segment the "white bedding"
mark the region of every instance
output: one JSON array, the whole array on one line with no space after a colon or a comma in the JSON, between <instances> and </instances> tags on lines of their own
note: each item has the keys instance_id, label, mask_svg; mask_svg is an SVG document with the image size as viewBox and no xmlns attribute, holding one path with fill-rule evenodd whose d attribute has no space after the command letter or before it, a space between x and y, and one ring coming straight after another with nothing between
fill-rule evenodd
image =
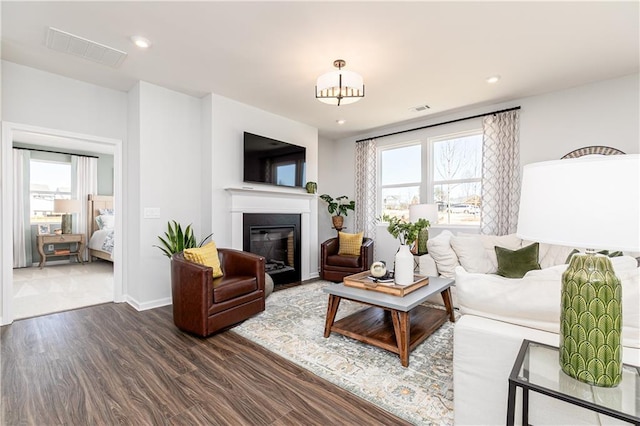
<instances>
[{"instance_id":1,"label":"white bedding","mask_svg":"<svg viewBox=\"0 0 640 426\"><path fill-rule=\"evenodd\" d=\"M113 229L102 229L94 232L90 239L89 244L89 249L97 250L109 253L110 256L112 256L113 244Z\"/></svg>"}]
</instances>

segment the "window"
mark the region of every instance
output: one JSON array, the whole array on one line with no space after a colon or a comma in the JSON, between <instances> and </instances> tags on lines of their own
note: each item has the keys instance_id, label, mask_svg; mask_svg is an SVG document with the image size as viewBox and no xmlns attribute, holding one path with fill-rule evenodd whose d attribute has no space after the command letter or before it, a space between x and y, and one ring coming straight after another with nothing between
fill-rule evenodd
<instances>
[{"instance_id":1,"label":"window","mask_svg":"<svg viewBox=\"0 0 640 426\"><path fill-rule=\"evenodd\" d=\"M456 225L469 225L478 226L480 222L482 157L482 134L481 129L467 132L445 135L416 141L400 146L379 147L379 185L380 215L387 215L409 219L409 205L419 203L436 203L439 207L439 224Z\"/></svg>"},{"instance_id":2,"label":"window","mask_svg":"<svg viewBox=\"0 0 640 426\"><path fill-rule=\"evenodd\" d=\"M480 225L481 188L482 134L475 133L452 138L448 137L435 139L432 140L432 186L433 200L439 207L439 224Z\"/></svg>"},{"instance_id":3,"label":"window","mask_svg":"<svg viewBox=\"0 0 640 426\"><path fill-rule=\"evenodd\" d=\"M71 164L57 162L31 159L30 164L30 209L31 223L42 223L55 222L60 220L59 216L53 212L53 199L71 199Z\"/></svg>"},{"instance_id":4,"label":"window","mask_svg":"<svg viewBox=\"0 0 640 426\"><path fill-rule=\"evenodd\" d=\"M408 219L409 205L420 203L421 182L422 170L421 165L422 147L420 143L405 146L381 150L380 155L380 199L382 203L381 214Z\"/></svg>"}]
</instances>

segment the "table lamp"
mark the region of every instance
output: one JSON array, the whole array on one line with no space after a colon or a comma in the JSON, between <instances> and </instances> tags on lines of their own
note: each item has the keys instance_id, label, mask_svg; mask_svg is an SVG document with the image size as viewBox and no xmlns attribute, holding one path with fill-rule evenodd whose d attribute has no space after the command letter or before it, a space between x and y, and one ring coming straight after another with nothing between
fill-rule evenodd
<instances>
[{"instance_id":1,"label":"table lamp","mask_svg":"<svg viewBox=\"0 0 640 426\"><path fill-rule=\"evenodd\" d=\"M621 329L622 325L622 288L608 257L595 253L595 249L638 251L640 247L640 216L639 201L640 155L614 155L610 156L591 156L529 164L524 167L517 233L523 239L578 248L587 248L586 254L574 254L562 277L559 351L561 368L568 375L578 380L595 386L614 387L621 381L622 369Z\"/></svg>"},{"instance_id":2,"label":"table lamp","mask_svg":"<svg viewBox=\"0 0 640 426\"><path fill-rule=\"evenodd\" d=\"M429 222L429 226L437 224L438 220L438 208L437 204L413 204L409 206L410 223L414 223L421 219L425 219ZM427 253L428 227L425 227L420 230L418 234L416 248L416 254L421 255Z\"/></svg>"},{"instance_id":3,"label":"table lamp","mask_svg":"<svg viewBox=\"0 0 640 426\"><path fill-rule=\"evenodd\" d=\"M62 213L62 234L72 234L72 214L80 212L80 200L58 199L54 199L54 213Z\"/></svg>"}]
</instances>

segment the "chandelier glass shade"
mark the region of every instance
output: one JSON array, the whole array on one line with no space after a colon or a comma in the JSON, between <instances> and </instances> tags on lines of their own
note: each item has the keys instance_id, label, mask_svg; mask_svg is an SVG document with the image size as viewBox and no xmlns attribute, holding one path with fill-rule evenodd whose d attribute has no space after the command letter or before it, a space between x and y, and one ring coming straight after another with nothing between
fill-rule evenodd
<instances>
[{"instance_id":1,"label":"chandelier glass shade","mask_svg":"<svg viewBox=\"0 0 640 426\"><path fill-rule=\"evenodd\" d=\"M356 102L364 96L364 84L362 76L354 72L342 70L346 63L346 61L337 59L339 60L334 61L334 66L339 70L329 72L318 77L316 87L316 98L323 103L339 106Z\"/></svg>"}]
</instances>

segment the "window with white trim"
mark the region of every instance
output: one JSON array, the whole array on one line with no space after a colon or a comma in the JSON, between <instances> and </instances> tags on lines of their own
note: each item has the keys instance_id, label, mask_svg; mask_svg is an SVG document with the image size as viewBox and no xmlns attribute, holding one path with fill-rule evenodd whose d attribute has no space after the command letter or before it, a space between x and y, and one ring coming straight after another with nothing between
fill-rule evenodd
<instances>
[{"instance_id":1,"label":"window with white trim","mask_svg":"<svg viewBox=\"0 0 640 426\"><path fill-rule=\"evenodd\" d=\"M400 144L379 147L379 214L409 219L409 205L423 203L436 203L439 207L439 225L461 225L480 226L482 162L482 130L475 130L460 133L447 134Z\"/></svg>"},{"instance_id":2,"label":"window with white trim","mask_svg":"<svg viewBox=\"0 0 640 426\"><path fill-rule=\"evenodd\" d=\"M55 222L60 220L60 214L53 213L53 199L71 199L71 164L61 162L30 159L30 209L31 223L42 223Z\"/></svg>"},{"instance_id":3,"label":"window with white trim","mask_svg":"<svg viewBox=\"0 0 640 426\"><path fill-rule=\"evenodd\" d=\"M431 148L431 190L433 203L438 204L439 218L439 224L467 225L480 225L482 162L482 133L474 132L466 135L447 136L430 140Z\"/></svg>"},{"instance_id":4,"label":"window with white trim","mask_svg":"<svg viewBox=\"0 0 640 426\"><path fill-rule=\"evenodd\" d=\"M391 147L380 151L380 183L380 187L381 214L409 219L409 205L419 203L422 184L422 146L420 142L398 147Z\"/></svg>"}]
</instances>

